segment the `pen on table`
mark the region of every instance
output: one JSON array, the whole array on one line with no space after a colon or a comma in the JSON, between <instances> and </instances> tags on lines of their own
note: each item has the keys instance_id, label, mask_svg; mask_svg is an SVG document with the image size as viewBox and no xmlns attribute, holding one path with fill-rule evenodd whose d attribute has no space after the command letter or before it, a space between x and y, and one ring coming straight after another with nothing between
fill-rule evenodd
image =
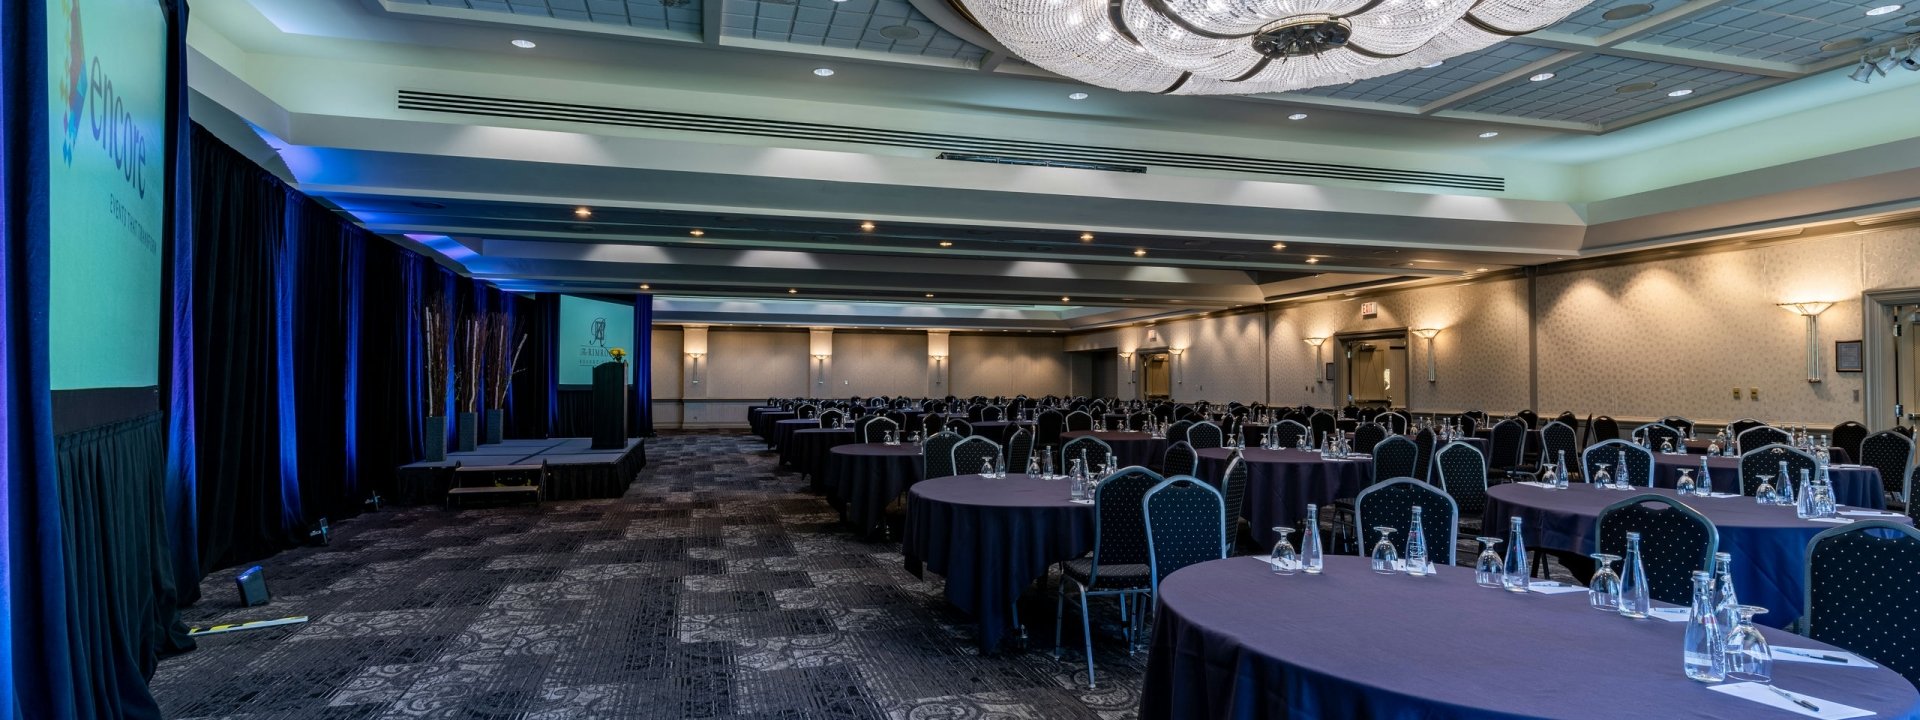
<instances>
[{"instance_id":1,"label":"pen on table","mask_svg":"<svg viewBox=\"0 0 1920 720\"><path fill-rule=\"evenodd\" d=\"M1803 699L1790 694L1771 685L1762 685L1774 693L1810 711L1819 712L1820 708L1816 705Z\"/></svg>"}]
</instances>

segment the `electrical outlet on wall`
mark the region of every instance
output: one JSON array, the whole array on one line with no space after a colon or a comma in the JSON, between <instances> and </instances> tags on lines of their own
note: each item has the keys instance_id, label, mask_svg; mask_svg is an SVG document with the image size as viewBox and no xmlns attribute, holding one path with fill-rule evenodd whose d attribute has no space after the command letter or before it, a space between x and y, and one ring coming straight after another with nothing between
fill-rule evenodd
<instances>
[{"instance_id":1,"label":"electrical outlet on wall","mask_svg":"<svg viewBox=\"0 0 1920 720\"><path fill-rule=\"evenodd\" d=\"M1742 396L1742 390L1738 387L1734 387L1732 390L1732 396L1735 401L1740 400Z\"/></svg>"},{"instance_id":2,"label":"electrical outlet on wall","mask_svg":"<svg viewBox=\"0 0 1920 720\"><path fill-rule=\"evenodd\" d=\"M1756 387L1749 387L1749 399L1755 401L1759 400L1759 389Z\"/></svg>"}]
</instances>

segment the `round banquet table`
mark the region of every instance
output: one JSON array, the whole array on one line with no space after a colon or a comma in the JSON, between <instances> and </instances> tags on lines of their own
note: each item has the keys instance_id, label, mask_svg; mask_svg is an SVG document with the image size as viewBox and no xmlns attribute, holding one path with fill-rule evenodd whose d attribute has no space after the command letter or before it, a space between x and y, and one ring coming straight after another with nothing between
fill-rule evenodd
<instances>
[{"instance_id":1,"label":"round banquet table","mask_svg":"<svg viewBox=\"0 0 1920 720\"><path fill-rule=\"evenodd\" d=\"M1471 567L1443 567L1429 578L1373 574L1362 557L1328 555L1323 575L1275 576L1263 559L1242 557L1206 562L1174 572L1161 583L1140 709L1142 720L1293 718L1420 718L1424 720L1535 718L1787 718L1793 715L1708 689L1683 675L1681 652L1686 624L1652 619L1634 621L1589 609L1585 593L1517 594L1475 585ZM1920 718L1920 692L1892 670L1775 661L1772 671L1775 686L1873 712L1880 718ZM1772 645L1832 651L1832 646L1772 628L1760 629ZM1541 668L1566 667L1569 672L1542 683Z\"/></svg>"},{"instance_id":2,"label":"round banquet table","mask_svg":"<svg viewBox=\"0 0 1920 720\"><path fill-rule=\"evenodd\" d=\"M1169 443L1164 437L1157 438L1144 431L1070 431L1061 434L1060 447L1075 438L1090 435L1108 444L1122 466L1159 467Z\"/></svg>"},{"instance_id":3,"label":"round banquet table","mask_svg":"<svg viewBox=\"0 0 1920 720\"><path fill-rule=\"evenodd\" d=\"M1871 467L1841 464L1830 464L1828 469L1837 502L1845 505L1875 509L1884 509L1886 503L1878 471ZM1694 454L1684 455L1655 453L1655 467L1654 482L1658 488L1676 488L1681 469L1693 469L1695 482L1699 479L1699 461L1704 455ZM1740 492L1740 457L1706 457L1712 476L1715 492Z\"/></svg>"},{"instance_id":4,"label":"round banquet table","mask_svg":"<svg viewBox=\"0 0 1920 720\"><path fill-rule=\"evenodd\" d=\"M830 449L822 484L830 504L839 510L843 519L857 528L862 537L873 537L878 532L886 505L922 478L924 461L921 446L913 443L895 444L868 443L839 445Z\"/></svg>"},{"instance_id":5,"label":"round banquet table","mask_svg":"<svg viewBox=\"0 0 1920 720\"><path fill-rule=\"evenodd\" d=\"M1025 421L981 421L971 423L975 435L984 437L1004 447L1009 436L1019 427L1030 427L1033 423Z\"/></svg>"},{"instance_id":6,"label":"round banquet table","mask_svg":"<svg viewBox=\"0 0 1920 720\"><path fill-rule=\"evenodd\" d=\"M1278 539L1270 528L1278 526L1302 528L1308 506L1325 506L1337 498L1353 498L1372 481L1373 466L1370 457L1344 460L1322 460L1317 452L1247 448L1242 452L1249 473L1241 516L1247 519L1254 538L1263 546L1272 546ZM1211 448L1198 451L1201 478L1217 487L1224 475L1233 450L1223 448Z\"/></svg>"},{"instance_id":7,"label":"round banquet table","mask_svg":"<svg viewBox=\"0 0 1920 720\"><path fill-rule=\"evenodd\" d=\"M764 435L765 414L784 410L779 406L756 406L748 409L747 414L750 430L757 435Z\"/></svg>"},{"instance_id":8,"label":"round banquet table","mask_svg":"<svg viewBox=\"0 0 1920 720\"><path fill-rule=\"evenodd\" d=\"M795 419L798 414L793 410L771 410L762 413L753 421L758 423L754 428L754 432L764 440L768 447L772 447L774 442L774 424L779 421Z\"/></svg>"},{"instance_id":9,"label":"round banquet table","mask_svg":"<svg viewBox=\"0 0 1920 720\"><path fill-rule=\"evenodd\" d=\"M858 442L855 432L849 427L836 428L804 428L794 431L780 449L780 454L794 468L810 481L813 490L822 490L828 451L835 446Z\"/></svg>"},{"instance_id":10,"label":"round banquet table","mask_svg":"<svg viewBox=\"0 0 1920 720\"><path fill-rule=\"evenodd\" d=\"M820 428L820 424L818 418L802 419L779 419L770 424L772 434L769 447L782 450L781 459L784 465L788 459L784 447L793 433L802 429Z\"/></svg>"},{"instance_id":11,"label":"round banquet table","mask_svg":"<svg viewBox=\"0 0 1920 720\"><path fill-rule=\"evenodd\" d=\"M1735 588L1742 603L1767 607L1769 612L1756 618L1762 624L1781 628L1798 619L1804 610L1806 546L1816 533L1836 527L1836 523L1798 519L1790 506L1758 506L1751 497L1706 498L1686 497L1681 501L1707 517L1719 532L1719 551L1731 554ZM1669 489L1602 490L1583 483L1571 484L1567 490L1553 490L1510 482L1489 489L1483 525L1504 537L1512 516L1523 517L1523 533L1529 549L1543 548L1577 553L1583 556L1597 551L1595 536L1599 512L1607 506L1638 494L1655 493L1672 498L1677 494ZM1904 516L1862 517L1908 523Z\"/></svg>"},{"instance_id":12,"label":"round banquet table","mask_svg":"<svg viewBox=\"0 0 1920 720\"><path fill-rule=\"evenodd\" d=\"M1069 483L1064 480L1044 480L1010 472L1005 479L990 479L969 475L929 479L912 486L908 493L908 512L902 545L907 569L918 577L923 567L946 577L945 598L978 621L980 648L987 653L996 649L1012 627L1011 609L1023 590L1045 575L1050 565L1085 555L1093 546L1095 524L1094 506L1069 502Z\"/></svg>"}]
</instances>

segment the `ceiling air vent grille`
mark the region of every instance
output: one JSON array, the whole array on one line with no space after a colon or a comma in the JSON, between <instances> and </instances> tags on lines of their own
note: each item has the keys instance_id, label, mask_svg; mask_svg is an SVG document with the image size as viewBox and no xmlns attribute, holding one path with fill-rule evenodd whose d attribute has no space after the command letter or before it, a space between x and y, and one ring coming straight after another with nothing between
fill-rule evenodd
<instances>
[{"instance_id":1,"label":"ceiling air vent grille","mask_svg":"<svg viewBox=\"0 0 1920 720\"><path fill-rule=\"evenodd\" d=\"M1202 154L1116 148L771 120L409 90L400 90L399 109L458 114L871 145L934 150L947 159L1138 172L1143 167L1162 167L1504 192L1506 183L1502 177Z\"/></svg>"}]
</instances>

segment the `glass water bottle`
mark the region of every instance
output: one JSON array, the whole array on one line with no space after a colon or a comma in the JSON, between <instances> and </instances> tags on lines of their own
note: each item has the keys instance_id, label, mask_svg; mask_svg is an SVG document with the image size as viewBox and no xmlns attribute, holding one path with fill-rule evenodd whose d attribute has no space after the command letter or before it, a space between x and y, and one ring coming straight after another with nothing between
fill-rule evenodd
<instances>
[{"instance_id":1,"label":"glass water bottle","mask_svg":"<svg viewBox=\"0 0 1920 720\"><path fill-rule=\"evenodd\" d=\"M1423 532L1421 505L1411 507L1411 521L1406 542L1406 573L1417 577L1427 575L1428 551Z\"/></svg>"},{"instance_id":2,"label":"glass water bottle","mask_svg":"<svg viewBox=\"0 0 1920 720\"><path fill-rule=\"evenodd\" d=\"M1515 516L1510 519L1510 537L1505 559L1504 574L1502 578L1503 585L1509 592L1527 593L1529 584L1529 571L1527 552L1522 537L1522 517Z\"/></svg>"},{"instance_id":3,"label":"glass water bottle","mask_svg":"<svg viewBox=\"0 0 1920 720\"><path fill-rule=\"evenodd\" d=\"M1719 682L1725 679L1725 648L1726 630L1721 626L1711 598L1713 582L1706 571L1694 571L1692 575L1693 585L1693 598L1689 613L1684 643L1683 664L1687 678L1701 682Z\"/></svg>"},{"instance_id":4,"label":"glass water bottle","mask_svg":"<svg viewBox=\"0 0 1920 720\"><path fill-rule=\"evenodd\" d=\"M1647 617L1651 608L1647 578L1640 552L1641 533L1629 531L1626 535L1626 546L1621 597L1619 613L1623 616L1640 620Z\"/></svg>"},{"instance_id":5,"label":"glass water bottle","mask_svg":"<svg viewBox=\"0 0 1920 720\"><path fill-rule=\"evenodd\" d=\"M1316 506L1309 505L1307 509L1306 526L1300 552L1300 559L1302 570L1310 575L1320 574L1325 567Z\"/></svg>"}]
</instances>

